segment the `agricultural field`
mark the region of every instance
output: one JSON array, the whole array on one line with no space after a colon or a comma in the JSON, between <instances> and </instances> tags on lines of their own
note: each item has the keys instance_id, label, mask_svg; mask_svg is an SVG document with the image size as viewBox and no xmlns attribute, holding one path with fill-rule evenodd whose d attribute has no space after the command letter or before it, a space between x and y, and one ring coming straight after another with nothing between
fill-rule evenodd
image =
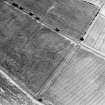
<instances>
[{"instance_id":1,"label":"agricultural field","mask_svg":"<svg viewBox=\"0 0 105 105\"><path fill-rule=\"evenodd\" d=\"M105 83L105 79L104 75L105 71L105 60L102 59L93 54L89 51L88 51L83 47L76 49L76 52L72 58L73 59L68 60L68 64L64 65L66 66L62 68L64 69L61 69L62 72L55 78L48 89L40 94L40 96L42 99L44 103L48 104L53 103L53 105L104 105L105 101L105 88L104 90Z\"/></svg>"},{"instance_id":2,"label":"agricultural field","mask_svg":"<svg viewBox=\"0 0 105 105\"><path fill-rule=\"evenodd\" d=\"M56 33L45 27L40 24L37 23L33 20L27 16L18 11L15 10L11 7L4 4L4 5L1 9L1 19L0 26L1 24L0 30L1 34L0 35L0 65L5 68L8 73L12 76L16 78L25 85L26 85L26 87L30 89L32 92L34 94L40 90L40 89L47 80L53 73L60 64L64 61L67 54L72 50L73 46L69 41L60 36ZM6 12L4 15L4 11L7 11L7 15Z\"/></svg>"},{"instance_id":3,"label":"agricultural field","mask_svg":"<svg viewBox=\"0 0 105 105\"><path fill-rule=\"evenodd\" d=\"M33 14L38 17L37 19L41 21L42 23L46 24L46 25L54 30L58 29L56 30L61 33L65 36L78 41L80 40L80 38L84 36L87 30L96 16L99 11L100 7L94 5L85 1L79 0L39 0L41 1L35 0L8 0L13 3L14 2L21 5L23 7L29 10L29 11L32 10Z\"/></svg>"},{"instance_id":4,"label":"agricultural field","mask_svg":"<svg viewBox=\"0 0 105 105\"><path fill-rule=\"evenodd\" d=\"M0 105L105 105L105 90L104 88L105 84L105 40L104 30L105 24L105 11L104 0L0 0Z\"/></svg>"},{"instance_id":5,"label":"agricultural field","mask_svg":"<svg viewBox=\"0 0 105 105\"><path fill-rule=\"evenodd\" d=\"M9 77L4 76L1 71L1 69L4 69L0 67L0 105L38 105L35 103L28 97L26 96L28 95L24 94L25 93L13 84L15 83L11 82L11 80L7 78Z\"/></svg>"},{"instance_id":6,"label":"agricultural field","mask_svg":"<svg viewBox=\"0 0 105 105\"><path fill-rule=\"evenodd\" d=\"M92 48L96 50L103 55L105 55L105 10L104 12L105 8L105 7L103 8L102 9L95 20L93 24L87 33L85 40L83 43L83 44Z\"/></svg>"}]
</instances>

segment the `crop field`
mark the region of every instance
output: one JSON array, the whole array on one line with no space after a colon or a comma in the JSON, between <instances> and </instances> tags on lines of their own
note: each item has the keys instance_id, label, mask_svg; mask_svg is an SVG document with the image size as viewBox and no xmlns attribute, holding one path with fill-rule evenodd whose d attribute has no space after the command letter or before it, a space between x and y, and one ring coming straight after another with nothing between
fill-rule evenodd
<instances>
[{"instance_id":1,"label":"crop field","mask_svg":"<svg viewBox=\"0 0 105 105\"><path fill-rule=\"evenodd\" d=\"M79 41L80 37L84 36L85 34L85 33L91 24L98 12L100 7L98 7L94 5L88 3L88 2L80 0L39 0L41 1L35 0L9 0L11 3L16 2L18 4L23 5L21 6L32 11L34 15L40 18L41 22L45 24L49 27L53 28L53 30L56 30L56 27L59 31L59 32L66 36Z\"/></svg>"},{"instance_id":2,"label":"crop field","mask_svg":"<svg viewBox=\"0 0 105 105\"><path fill-rule=\"evenodd\" d=\"M17 11L6 5L4 5L1 9L1 15L2 15L0 23L0 33L1 31L0 38L0 65L6 69L8 73L19 80L30 89L35 93L37 92L46 81L52 73L56 70L57 66L61 64L64 61L67 54L71 49L72 51L73 46L69 41L60 36L56 33L45 27L40 24L37 23L33 20L27 16L22 14L21 12ZM8 11L7 13L3 14L3 11Z\"/></svg>"},{"instance_id":3,"label":"crop field","mask_svg":"<svg viewBox=\"0 0 105 105\"><path fill-rule=\"evenodd\" d=\"M104 29L105 25L105 9L104 0L0 0L0 105L104 105L105 103L105 41Z\"/></svg>"},{"instance_id":4,"label":"crop field","mask_svg":"<svg viewBox=\"0 0 105 105\"><path fill-rule=\"evenodd\" d=\"M91 28L87 34L87 36L84 42L83 43L97 50L103 54L104 56L105 52L105 24L104 20L105 22L105 17L103 13L102 15L103 12L99 14L96 19L94 23Z\"/></svg>"},{"instance_id":5,"label":"crop field","mask_svg":"<svg viewBox=\"0 0 105 105\"><path fill-rule=\"evenodd\" d=\"M79 48L74 55L70 61L68 61L68 65L65 66L65 67L55 80L52 83L48 89L41 95L40 96L42 97L43 101L48 102L45 100L49 100L48 103L50 102L54 104L55 105L104 105L105 101L105 88L104 90L105 83L105 79L104 75L105 71L105 62L103 59L99 58L95 55L91 54L88 50L87 52L84 48Z\"/></svg>"},{"instance_id":6,"label":"crop field","mask_svg":"<svg viewBox=\"0 0 105 105\"><path fill-rule=\"evenodd\" d=\"M1 73L1 69L0 71L0 105L36 105L36 104L32 102L32 100L28 97L26 97L28 96L23 93L25 92L23 92L17 87L7 78Z\"/></svg>"}]
</instances>

